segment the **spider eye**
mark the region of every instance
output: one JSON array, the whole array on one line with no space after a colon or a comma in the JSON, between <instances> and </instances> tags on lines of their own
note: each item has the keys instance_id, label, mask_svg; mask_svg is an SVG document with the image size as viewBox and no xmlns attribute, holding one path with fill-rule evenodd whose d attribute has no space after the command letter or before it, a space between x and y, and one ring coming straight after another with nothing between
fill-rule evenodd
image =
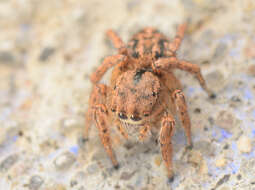
<instances>
[{"instance_id":1,"label":"spider eye","mask_svg":"<svg viewBox=\"0 0 255 190\"><path fill-rule=\"evenodd\" d=\"M140 121L141 119L141 118L137 116L131 115L130 119L131 117L131 120L136 121Z\"/></svg>"},{"instance_id":2,"label":"spider eye","mask_svg":"<svg viewBox=\"0 0 255 190\"><path fill-rule=\"evenodd\" d=\"M147 117L149 116L149 113L144 113L144 116Z\"/></svg>"},{"instance_id":3,"label":"spider eye","mask_svg":"<svg viewBox=\"0 0 255 190\"><path fill-rule=\"evenodd\" d=\"M127 117L124 113L120 112L118 115L120 119L127 119Z\"/></svg>"},{"instance_id":4,"label":"spider eye","mask_svg":"<svg viewBox=\"0 0 255 190\"><path fill-rule=\"evenodd\" d=\"M111 109L112 112L116 112L116 109L112 108Z\"/></svg>"}]
</instances>

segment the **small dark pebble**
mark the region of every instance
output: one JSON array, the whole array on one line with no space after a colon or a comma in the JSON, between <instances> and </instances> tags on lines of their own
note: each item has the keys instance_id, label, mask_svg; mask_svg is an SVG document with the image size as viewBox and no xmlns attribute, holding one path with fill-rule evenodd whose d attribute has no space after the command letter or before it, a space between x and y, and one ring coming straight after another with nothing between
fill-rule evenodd
<instances>
[{"instance_id":1,"label":"small dark pebble","mask_svg":"<svg viewBox=\"0 0 255 190\"><path fill-rule=\"evenodd\" d=\"M195 108L194 111L194 113L201 113L201 109L199 108Z\"/></svg>"},{"instance_id":2,"label":"small dark pebble","mask_svg":"<svg viewBox=\"0 0 255 190\"><path fill-rule=\"evenodd\" d=\"M217 183L214 189L216 189L221 185L225 183L229 180L230 176L230 174L227 174L223 176Z\"/></svg>"},{"instance_id":3,"label":"small dark pebble","mask_svg":"<svg viewBox=\"0 0 255 190\"><path fill-rule=\"evenodd\" d=\"M227 144L225 145L224 145L223 149L225 149L225 150L229 148L229 145Z\"/></svg>"},{"instance_id":4,"label":"small dark pebble","mask_svg":"<svg viewBox=\"0 0 255 190\"><path fill-rule=\"evenodd\" d=\"M2 51L1 53L0 51L0 63L2 63L11 64L15 62L15 58L11 52L6 51Z\"/></svg>"},{"instance_id":5,"label":"small dark pebble","mask_svg":"<svg viewBox=\"0 0 255 190\"><path fill-rule=\"evenodd\" d=\"M237 177L238 180L241 180L242 177L241 174L238 174Z\"/></svg>"},{"instance_id":6,"label":"small dark pebble","mask_svg":"<svg viewBox=\"0 0 255 190\"><path fill-rule=\"evenodd\" d=\"M211 117L209 117L208 120L211 125L215 124L214 123L214 119Z\"/></svg>"},{"instance_id":7,"label":"small dark pebble","mask_svg":"<svg viewBox=\"0 0 255 190\"><path fill-rule=\"evenodd\" d=\"M75 180L72 180L70 183L70 187L73 187L77 185L79 183Z\"/></svg>"},{"instance_id":8,"label":"small dark pebble","mask_svg":"<svg viewBox=\"0 0 255 190\"><path fill-rule=\"evenodd\" d=\"M227 45L224 43L219 43L216 48L213 56L214 59L221 58L225 54L227 49Z\"/></svg>"},{"instance_id":9,"label":"small dark pebble","mask_svg":"<svg viewBox=\"0 0 255 190\"><path fill-rule=\"evenodd\" d=\"M79 147L83 147L85 144L89 139L88 138L80 137L78 138L78 142L77 142L79 146Z\"/></svg>"},{"instance_id":10,"label":"small dark pebble","mask_svg":"<svg viewBox=\"0 0 255 190\"><path fill-rule=\"evenodd\" d=\"M134 171L130 173L124 171L121 175L120 178L122 180L129 180L133 177L136 172L137 171Z\"/></svg>"},{"instance_id":11,"label":"small dark pebble","mask_svg":"<svg viewBox=\"0 0 255 190\"><path fill-rule=\"evenodd\" d=\"M44 181L40 176L36 175L34 176L32 176L29 183L28 188L31 190L38 190L43 183Z\"/></svg>"},{"instance_id":12,"label":"small dark pebble","mask_svg":"<svg viewBox=\"0 0 255 190\"><path fill-rule=\"evenodd\" d=\"M114 187L116 189L120 189L120 187L117 183Z\"/></svg>"},{"instance_id":13,"label":"small dark pebble","mask_svg":"<svg viewBox=\"0 0 255 190\"><path fill-rule=\"evenodd\" d=\"M168 183L172 183L174 180L174 176L170 178L168 178Z\"/></svg>"},{"instance_id":14,"label":"small dark pebble","mask_svg":"<svg viewBox=\"0 0 255 190\"><path fill-rule=\"evenodd\" d=\"M43 49L39 57L39 60L43 62L47 61L51 55L53 55L55 51L55 48L49 47L47 47Z\"/></svg>"},{"instance_id":15,"label":"small dark pebble","mask_svg":"<svg viewBox=\"0 0 255 190\"><path fill-rule=\"evenodd\" d=\"M215 99L217 97L215 93L213 93L210 95L210 99Z\"/></svg>"},{"instance_id":16,"label":"small dark pebble","mask_svg":"<svg viewBox=\"0 0 255 190\"><path fill-rule=\"evenodd\" d=\"M21 131L19 131L18 134L20 137L23 136L23 132Z\"/></svg>"},{"instance_id":17,"label":"small dark pebble","mask_svg":"<svg viewBox=\"0 0 255 190\"><path fill-rule=\"evenodd\" d=\"M5 159L4 159L0 165L0 170L1 172L5 172L9 170L18 160L18 155L16 154L14 154L9 156Z\"/></svg>"},{"instance_id":18,"label":"small dark pebble","mask_svg":"<svg viewBox=\"0 0 255 190\"><path fill-rule=\"evenodd\" d=\"M241 99L237 96L233 96L231 99L231 101L236 102L241 102Z\"/></svg>"}]
</instances>

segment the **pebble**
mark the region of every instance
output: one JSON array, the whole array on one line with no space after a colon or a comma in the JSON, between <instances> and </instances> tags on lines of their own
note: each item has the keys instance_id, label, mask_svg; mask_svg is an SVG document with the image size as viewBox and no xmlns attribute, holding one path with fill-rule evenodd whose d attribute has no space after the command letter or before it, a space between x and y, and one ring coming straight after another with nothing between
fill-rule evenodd
<instances>
[{"instance_id":1,"label":"pebble","mask_svg":"<svg viewBox=\"0 0 255 190\"><path fill-rule=\"evenodd\" d=\"M51 55L53 55L55 51L55 49L51 47L47 47L43 49L39 57L39 60L43 62L47 61Z\"/></svg>"},{"instance_id":2,"label":"pebble","mask_svg":"<svg viewBox=\"0 0 255 190\"><path fill-rule=\"evenodd\" d=\"M251 138L249 138L246 136L242 135L238 140L237 142L237 146L240 152L244 153L248 153L251 152L252 148L252 143L250 139Z\"/></svg>"},{"instance_id":3,"label":"pebble","mask_svg":"<svg viewBox=\"0 0 255 190\"><path fill-rule=\"evenodd\" d=\"M73 154L69 152L65 152L63 153L56 158L54 162L55 166L58 170L65 170L70 168L74 163L76 159L75 158Z\"/></svg>"},{"instance_id":4,"label":"pebble","mask_svg":"<svg viewBox=\"0 0 255 190\"><path fill-rule=\"evenodd\" d=\"M226 53L227 47L228 46L224 43L219 43L215 49L215 51L213 57L216 62L220 60L222 58L223 58Z\"/></svg>"},{"instance_id":5,"label":"pebble","mask_svg":"<svg viewBox=\"0 0 255 190\"><path fill-rule=\"evenodd\" d=\"M225 110L221 110L223 111L220 111L216 119L216 125L218 125L218 126L223 128L230 132L235 126L237 120L233 114Z\"/></svg>"},{"instance_id":6,"label":"pebble","mask_svg":"<svg viewBox=\"0 0 255 190\"><path fill-rule=\"evenodd\" d=\"M216 167L220 167L218 168L223 167L226 165L227 161L224 157L217 159L215 162Z\"/></svg>"},{"instance_id":7,"label":"pebble","mask_svg":"<svg viewBox=\"0 0 255 190\"><path fill-rule=\"evenodd\" d=\"M18 155L16 154L14 154L9 156L1 162L0 166L0 170L1 172L5 172L9 170L18 160Z\"/></svg>"},{"instance_id":8,"label":"pebble","mask_svg":"<svg viewBox=\"0 0 255 190\"><path fill-rule=\"evenodd\" d=\"M97 164L93 163L94 164L90 164L87 168L87 172L90 174L94 174L98 172L99 170L99 168Z\"/></svg>"},{"instance_id":9,"label":"pebble","mask_svg":"<svg viewBox=\"0 0 255 190\"><path fill-rule=\"evenodd\" d=\"M131 179L134 174L137 172L135 171L134 171L130 173L124 171L121 175L120 178L122 180L127 180Z\"/></svg>"},{"instance_id":10,"label":"pebble","mask_svg":"<svg viewBox=\"0 0 255 190\"><path fill-rule=\"evenodd\" d=\"M34 176L32 176L30 180L30 182L28 186L29 189L32 190L38 190L43 183L44 181L40 176L36 175Z\"/></svg>"},{"instance_id":11,"label":"pebble","mask_svg":"<svg viewBox=\"0 0 255 190\"><path fill-rule=\"evenodd\" d=\"M211 90L215 92L216 90L216 92L220 90L224 87L224 77L223 73L219 70L215 70L211 72L205 76L205 79L207 83Z\"/></svg>"}]
</instances>

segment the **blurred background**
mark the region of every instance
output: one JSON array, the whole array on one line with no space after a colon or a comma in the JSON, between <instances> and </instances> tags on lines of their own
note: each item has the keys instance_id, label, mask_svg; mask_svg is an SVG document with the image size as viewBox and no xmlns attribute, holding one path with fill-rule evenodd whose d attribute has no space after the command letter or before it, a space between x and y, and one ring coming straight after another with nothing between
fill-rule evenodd
<instances>
[{"instance_id":1,"label":"blurred background","mask_svg":"<svg viewBox=\"0 0 255 190\"><path fill-rule=\"evenodd\" d=\"M201 189L214 189L225 190L236 189L255 190L255 153L254 149L255 123L255 13L255 4L253 0L238 1L224 0L156 0L112 0L108 1L98 0L42 0L0 0L0 189L28 190L46 190L137 189L145 190L164 189L192 190ZM175 181L171 184L167 184L167 178L159 147L152 141L142 144L128 144L113 132L116 155L121 167L115 171L98 138L97 129L93 127L89 141L84 144L81 140L85 122L84 115L88 105L88 99L91 88L89 76L102 61L103 57L118 53L105 38L105 31L110 28L115 29L125 42L136 32L146 26L156 27L171 39L174 37L178 24L188 21L188 28L178 56L200 66L209 88L217 94L216 98L210 99L191 75L177 70L176 74L183 84L192 124L192 131L194 142L194 149L190 151L185 150L186 141L183 129L178 125L173 141L174 147L174 161ZM107 84L107 77L102 81Z\"/></svg>"}]
</instances>

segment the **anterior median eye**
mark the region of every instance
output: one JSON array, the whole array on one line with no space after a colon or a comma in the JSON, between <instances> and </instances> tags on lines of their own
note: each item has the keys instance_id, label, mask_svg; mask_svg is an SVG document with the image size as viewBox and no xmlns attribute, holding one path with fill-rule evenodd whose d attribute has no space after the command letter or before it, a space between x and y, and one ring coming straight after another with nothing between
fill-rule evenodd
<instances>
[{"instance_id":1,"label":"anterior median eye","mask_svg":"<svg viewBox=\"0 0 255 190\"><path fill-rule=\"evenodd\" d=\"M127 119L127 117L124 113L120 112L118 115L120 119Z\"/></svg>"},{"instance_id":2,"label":"anterior median eye","mask_svg":"<svg viewBox=\"0 0 255 190\"><path fill-rule=\"evenodd\" d=\"M130 119L131 117L131 120L136 121L140 121L141 119L141 118L137 116L131 115Z\"/></svg>"},{"instance_id":3,"label":"anterior median eye","mask_svg":"<svg viewBox=\"0 0 255 190\"><path fill-rule=\"evenodd\" d=\"M147 117L149 116L149 113L144 113L144 116Z\"/></svg>"}]
</instances>

